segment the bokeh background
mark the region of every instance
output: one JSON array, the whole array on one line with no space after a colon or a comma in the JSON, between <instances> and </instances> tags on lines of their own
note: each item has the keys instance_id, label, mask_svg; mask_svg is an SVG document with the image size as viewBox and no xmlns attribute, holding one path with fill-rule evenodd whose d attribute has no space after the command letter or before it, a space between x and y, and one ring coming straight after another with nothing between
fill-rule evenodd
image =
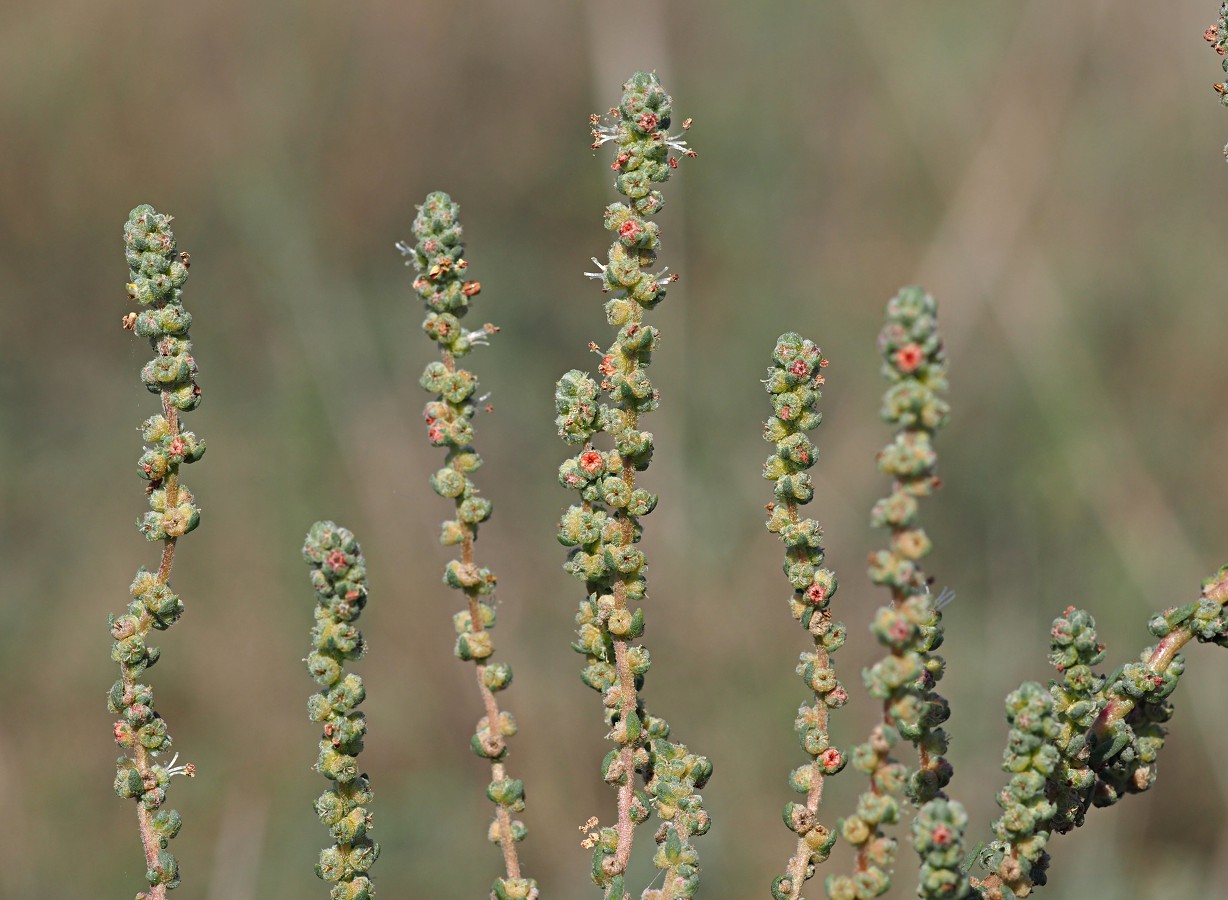
<instances>
[{"instance_id":1,"label":"bokeh background","mask_svg":"<svg viewBox=\"0 0 1228 900\"><path fill-rule=\"evenodd\" d=\"M417 376L432 354L394 240L409 237L415 202L441 188L461 202L473 274L485 284L475 315L504 329L473 361L496 407L479 421L480 483L497 510L478 547L501 581L497 653L517 671L506 701L522 725L509 766L529 787L524 867L555 899L594 896L576 826L614 809L597 769L605 751L598 699L576 677L581 660L568 648L579 587L562 572L554 522L569 498L554 479L567 450L553 434L552 383L565 369L593 364L586 343L609 341L598 290L580 274L607 244L600 211L613 195L607 155L588 150L587 113L609 107L634 68L657 68L700 153L667 188L662 262L685 275L654 318L665 337L653 371L664 402L650 420L660 451L644 482L663 497L644 540L651 566L649 703L717 767L705 795L716 824L700 845L706 898L761 897L792 847L780 820L787 771L802 760L790 724L804 691L791 670L806 641L787 614L779 546L763 529L762 376L775 335L790 328L816 338L830 359L815 513L826 525L831 563L844 580L836 606L857 639L837 659L856 702L832 718L841 745L862 739L875 715L856 674L877 655L865 626L884 597L864 580L869 505L886 489L872 456L884 441L874 340L884 303L901 284L920 281L939 297L949 348L954 418L939 440L945 488L922 512L937 548L927 568L959 597L947 612L954 794L972 810L971 842L989 836L1003 737L1002 696L1024 678L1044 679L1047 624L1069 602L1093 609L1115 665L1140 651L1149 610L1188 600L1226 554L1228 335L1221 276L1228 120L1209 87L1223 75L1200 35L1219 7L1211 0L727 2L211 2L45 0L0 13L0 540L5 549L0 665L5 694L0 760L0 896L72 899L133 896L143 879L132 809L112 794L107 613L122 609L134 568L157 558L131 524L144 507L136 426L157 408L136 377L149 349L118 326L127 307L120 227L137 202L176 214L176 235L194 262L186 293L206 401L188 420L210 450L186 475L205 512L201 528L182 543L173 581L189 608L151 677L177 746L201 773L173 787L182 816L180 900L325 897L311 867L326 835L308 806L321 789L303 665L313 600L297 550L311 520L330 516L356 530L370 560L367 765L383 854L374 872L384 897L484 897L500 860L485 838L484 764L466 749L479 710L468 667L451 658L453 596L438 580L447 555L435 538L447 506L425 484L441 457L425 443ZM1220 897L1228 874L1228 700L1223 653L1193 647L1158 785L1056 843L1049 898ZM862 782L852 769L829 786L826 820L849 808ZM894 897L913 895L913 852L904 846Z\"/></svg>"}]
</instances>

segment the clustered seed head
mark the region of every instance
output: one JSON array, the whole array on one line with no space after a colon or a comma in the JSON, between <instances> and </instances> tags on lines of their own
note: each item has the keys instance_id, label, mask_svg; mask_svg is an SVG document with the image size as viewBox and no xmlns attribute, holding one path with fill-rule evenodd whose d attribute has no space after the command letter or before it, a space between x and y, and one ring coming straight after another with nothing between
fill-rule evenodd
<instances>
[{"instance_id":1,"label":"clustered seed head","mask_svg":"<svg viewBox=\"0 0 1228 900\"><path fill-rule=\"evenodd\" d=\"M597 367L600 381L577 369L566 373L557 384L555 398L560 437L583 448L559 468L559 482L581 498L561 516L557 539L570 550L564 569L585 584L587 594L576 616L578 630L573 649L587 657L581 680L603 695L606 720L616 746L602 763L603 780L621 791L631 790L636 772L645 778L645 791L633 791L629 826L646 820L654 806L662 823L654 862L665 872L665 886L645 892L645 899L692 897L698 885L698 863L689 837L707 832L710 822L698 793L711 773L710 761L669 740L669 725L662 719L648 714L638 693L650 666L649 652L636 642L644 630L643 608L627 606L646 598L646 558L636 546L642 534L639 519L653 511L658 497L635 484L635 474L648 468L653 452L653 434L639 429L639 416L656 408L659 398L646 370L660 337L657 328L643 323L644 312L661 302L673 277L647 271L657 258L659 227L645 218L661 211L664 198L653 186L667 181L677 163L670 150L694 156L683 141L669 135L673 103L654 75L638 72L624 84L624 94L608 125L592 116L594 149L609 141L617 145L615 187L630 203L614 203L605 210L605 227L616 234L607 259L591 277L617 295L605 304L607 321L619 331ZM625 864L618 829L611 827L595 833L592 875L609 898L623 899ZM599 432L608 435L614 447L601 451L590 443ZM619 672L618 647L625 653L625 677Z\"/></svg>"},{"instance_id":2,"label":"clustered seed head","mask_svg":"<svg viewBox=\"0 0 1228 900\"><path fill-rule=\"evenodd\" d=\"M817 345L792 332L778 337L765 385L775 412L765 425L764 438L776 448L763 467L763 477L773 482L776 502L770 505L766 527L785 544L784 571L794 589L789 604L792 615L812 637L815 650L801 653L797 671L814 696L813 704L800 706L794 725L803 749L812 760L792 772L789 785L808 798L805 803L786 803L783 815L786 826L798 835L797 848L785 871L774 879L771 892L775 900L798 900L804 881L813 876L815 867L827 859L836 841L836 832L818 821L819 790L825 777L838 773L846 765L847 756L831 744L827 722L829 709L842 707L849 695L836 676L829 655L845 644L846 627L831 616L830 603L837 586L835 573L823 566L822 528L816 520L801 517L798 508L812 499L813 489L808 471L818 460L818 450L805 434L822 421L817 406L824 378L820 371L828 364Z\"/></svg>"},{"instance_id":3,"label":"clustered seed head","mask_svg":"<svg viewBox=\"0 0 1228 900\"><path fill-rule=\"evenodd\" d=\"M374 823L367 807L373 797L366 774L359 772L357 757L362 750L366 726L365 714L356 710L366 697L362 677L344 670L345 663L362 658L367 650L363 637L355 624L368 600L366 565L353 533L331 522L315 522L306 538L302 553L311 568L310 578L317 600L311 650L306 662L308 671L322 689L308 700L309 719L324 726L315 769L333 784L313 804L318 816L328 828L335 844L321 852L315 871L320 878L334 884L330 894L332 900L369 900L374 892L368 871L379 854L380 846L369 838Z\"/></svg>"},{"instance_id":4,"label":"clustered seed head","mask_svg":"<svg viewBox=\"0 0 1228 900\"><path fill-rule=\"evenodd\" d=\"M149 391L162 396L163 413L146 419L141 428L146 447L138 463L138 474L147 481L150 510L137 520L138 529L150 541L164 541L163 564L155 574L140 567L130 588L132 599L125 614L109 617L113 660L120 666L121 677L108 692L108 710L119 717L112 730L117 744L129 754L118 758L114 787L119 796L135 800L150 812L149 829L158 846L145 875L152 888L170 889L179 885L178 860L166 849L182 825L178 812L162 809L171 776L194 773L193 765L155 764L149 759L170 749L172 742L165 722L155 710L152 688L136 680L161 657L159 649L148 644L150 630L166 630L181 617L184 605L168 584L174 543L197 526L201 514L191 494L179 479L180 466L202 458L206 445L193 433L179 429L178 413L197 408L201 396L189 333L192 317L182 306L182 289L188 274L188 256L177 252L170 216L157 213L149 204L134 207L124 228L125 254L129 269L128 295L144 308L123 318L124 327L147 339L157 355L142 368L141 379Z\"/></svg>"}]
</instances>

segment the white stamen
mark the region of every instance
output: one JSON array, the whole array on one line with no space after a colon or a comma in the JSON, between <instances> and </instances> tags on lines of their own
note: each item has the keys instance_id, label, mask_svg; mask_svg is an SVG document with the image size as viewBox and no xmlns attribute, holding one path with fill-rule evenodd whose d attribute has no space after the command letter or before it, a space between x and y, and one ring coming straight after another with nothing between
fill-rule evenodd
<instances>
[{"instance_id":1,"label":"white stamen","mask_svg":"<svg viewBox=\"0 0 1228 900\"><path fill-rule=\"evenodd\" d=\"M194 775L195 767L190 764L179 766L174 765L180 755L176 752L167 766L164 767L168 777L173 777L177 775L184 775L191 777Z\"/></svg>"},{"instance_id":2,"label":"white stamen","mask_svg":"<svg viewBox=\"0 0 1228 900\"><path fill-rule=\"evenodd\" d=\"M594 126L591 133L594 138L594 148L599 147L609 141L616 140L618 135L617 126L599 124Z\"/></svg>"},{"instance_id":3,"label":"white stamen","mask_svg":"<svg viewBox=\"0 0 1228 900\"><path fill-rule=\"evenodd\" d=\"M685 139L678 137L666 135L664 139L667 146L681 154L689 156L694 152L688 147Z\"/></svg>"},{"instance_id":4,"label":"white stamen","mask_svg":"<svg viewBox=\"0 0 1228 900\"><path fill-rule=\"evenodd\" d=\"M590 259L598 268L600 272L584 272L585 277L586 277L598 280L604 280L607 266L599 262L597 258L594 257Z\"/></svg>"}]
</instances>

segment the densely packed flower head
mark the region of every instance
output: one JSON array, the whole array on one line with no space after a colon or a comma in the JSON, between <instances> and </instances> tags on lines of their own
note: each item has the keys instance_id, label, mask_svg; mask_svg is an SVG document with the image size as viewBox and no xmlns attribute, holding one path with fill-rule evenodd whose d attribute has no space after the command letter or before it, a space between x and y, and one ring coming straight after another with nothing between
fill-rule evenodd
<instances>
[{"instance_id":1,"label":"densely packed flower head","mask_svg":"<svg viewBox=\"0 0 1228 900\"><path fill-rule=\"evenodd\" d=\"M822 421L817 408L827 362L818 346L792 332L778 337L765 385L774 409L764 428L764 439L775 446L764 465L763 476L774 483L775 502L768 506L767 528L785 544L784 570L794 590L789 602L791 613L812 638L814 650L802 653L796 670L812 694L812 702L801 706L794 724L801 746L811 760L793 771L789 785L807 799L786 804L783 816L786 826L797 834L796 848L783 873L775 877L772 886L773 900L799 900L804 882L813 876L815 867L827 859L836 840L836 831L820 823L818 813L825 778L843 769L847 756L831 743L828 727L828 710L845 705L849 695L837 678L829 655L845 644L846 627L831 616L830 603L837 586L835 574L823 566L822 528L816 520L801 517L799 507L812 499L813 489L808 471L818 459L818 451L806 434Z\"/></svg>"},{"instance_id":2,"label":"densely packed flower head","mask_svg":"<svg viewBox=\"0 0 1228 900\"><path fill-rule=\"evenodd\" d=\"M124 615L110 617L113 660L120 666L121 676L108 693L108 710L121 718L114 725L114 738L126 754L118 759L115 789L119 796L136 800L150 888L142 897L159 900L180 883L178 863L167 847L182 825L178 812L162 809L171 776L194 774L193 765L158 764L153 760L172 746L166 723L155 710L152 687L137 681L160 657L159 649L148 644L150 630L166 630L180 618L184 605L168 584L177 540L198 526L201 513L179 475L180 466L197 461L205 452L205 443L180 427L179 413L197 408L201 396L189 333L192 317L182 306L182 289L188 274L188 253L178 253L168 214L159 214L149 205L134 207L123 231L129 272L128 293L143 309L124 315L123 326L148 340L156 355L142 368L141 379L149 391L160 395L162 412L145 420L141 429L146 448L137 463L138 474L149 482L146 492L150 508L136 523L147 540L163 542L162 557L156 573L140 567L130 589L133 599Z\"/></svg>"},{"instance_id":3,"label":"densely packed flower head","mask_svg":"<svg viewBox=\"0 0 1228 900\"><path fill-rule=\"evenodd\" d=\"M473 447L478 379L472 372L457 367L456 360L482 344L499 329L489 324L476 331L467 331L460 325L481 285L468 277L458 207L445 192L432 192L420 206L413 227L417 245L397 244L418 271L413 286L428 310L422 329L439 347L441 359L429 363L419 383L433 397L424 410L429 443L447 449L445 464L429 480L434 491L455 504L455 517L442 523L441 542L446 546L460 546L461 557L446 564L444 582L464 594L466 606L452 618L457 636L454 655L475 665L484 713L470 742L473 751L491 762L491 780L486 791L496 810L487 837L502 849L506 870L491 889L496 900L533 900L539 895L536 881L522 877L516 844L528 835L525 824L511 815L525 810L523 781L508 776L504 765L508 752L507 739L517 731L513 715L500 709L495 695L512 684L512 670L508 664L493 662L494 645L491 633L496 617L493 594L497 578L490 570L474 563L474 548L480 524L488 520L493 509L490 501L480 495L472 476L483 461Z\"/></svg>"},{"instance_id":4,"label":"densely packed flower head","mask_svg":"<svg viewBox=\"0 0 1228 900\"><path fill-rule=\"evenodd\" d=\"M373 797L366 775L360 772L357 757L362 752L366 725L365 715L356 709L367 696L361 676L344 670L347 663L363 658L367 647L356 623L368 601L367 572L361 550L350 530L324 520L313 525L302 548L303 558L311 567L310 580L316 595L315 624L311 634L312 648L306 661L308 671L321 688L308 702L309 719L324 726L315 770L332 783L313 805L335 843L321 852L315 874L334 885L330 893L331 900L369 900L374 893L368 872L379 853L379 844L369 839L374 820L366 807Z\"/></svg>"},{"instance_id":5,"label":"densely packed flower head","mask_svg":"<svg viewBox=\"0 0 1228 900\"><path fill-rule=\"evenodd\" d=\"M644 322L644 313L665 299L667 285L675 279L664 271L652 272L660 242L658 226L646 218L661 210L664 198L654 186L668 180L680 154L694 155L679 138L669 135L673 103L654 75L638 72L624 84L624 95L607 122L592 116L594 147L615 143L615 188L630 202L611 204L605 211L605 227L616 235L605 262L589 275L615 296L605 304L607 321L619 331L597 367L600 382L575 369L558 381L555 397L560 437L583 448L559 468L560 483L580 496L561 518L557 539L570 550L565 569L584 584L586 594L576 618L578 630L574 649L587 658L581 679L602 695L610 738L616 745L602 764L602 778L618 792L618 823L591 833L593 879L612 900L627 898L625 879L635 825L648 819L654 808L662 822L654 863L664 872L664 887L644 892L645 900L692 897L698 886L698 862L690 837L707 832L710 822L698 793L711 773L710 761L669 740L669 724L647 712L639 692L651 662L646 648L636 642L645 630L642 603L646 598L646 557L638 547L642 518L654 510L658 497L637 485L636 476L651 465L653 434L640 429L640 416L656 408L660 398L646 371L660 332ZM601 450L592 443L598 434L607 435L612 447ZM636 790L636 774L644 778L644 791Z\"/></svg>"}]
</instances>

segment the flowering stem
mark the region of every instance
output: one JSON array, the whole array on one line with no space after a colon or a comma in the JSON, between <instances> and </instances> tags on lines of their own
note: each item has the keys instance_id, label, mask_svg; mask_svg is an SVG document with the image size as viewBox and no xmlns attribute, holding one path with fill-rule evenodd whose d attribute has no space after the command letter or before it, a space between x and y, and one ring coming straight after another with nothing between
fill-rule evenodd
<instances>
[{"instance_id":1,"label":"flowering stem","mask_svg":"<svg viewBox=\"0 0 1228 900\"><path fill-rule=\"evenodd\" d=\"M194 434L180 430L179 412L193 409L201 402L189 332L192 316L182 307L182 289L188 274L188 255L177 253L169 217L144 204L133 209L125 229L126 256L130 272L128 294L146 309L124 316L123 327L148 340L157 355L142 368L141 377L148 391L160 394L162 414L145 420L142 430L146 448L138 463L138 473L148 480L150 511L138 520L138 529L148 540L163 542L157 573L139 569L130 589L133 598L125 615L111 616L112 659L120 665L120 678L108 692L108 710L119 717L112 730L117 744L131 755L119 758L114 786L118 796L135 800L149 888L138 896L147 900L165 900L166 892L179 884L178 862L166 847L182 826L178 812L162 809L171 777L194 774L194 765L159 765L154 758L172 745L165 722L154 709L152 688L139 682L141 675L161 657L158 649L147 645L149 631L167 629L181 617L184 606L169 584L178 539L197 526L200 514L189 491L180 483L179 466L199 460L206 447Z\"/></svg>"},{"instance_id":2,"label":"flowering stem","mask_svg":"<svg viewBox=\"0 0 1228 900\"><path fill-rule=\"evenodd\" d=\"M1185 626L1175 629L1160 641L1146 659L1146 667L1158 676L1167 672L1180 651L1195 635L1193 628ZM1124 719L1135 707L1136 701L1127 695L1119 695L1110 700L1101 711L1092 727L1092 733L1101 738L1107 736L1111 731L1114 724ZM1228 601L1228 590L1224 590L1224 598L1214 596L1221 604Z\"/></svg>"},{"instance_id":3,"label":"flowering stem","mask_svg":"<svg viewBox=\"0 0 1228 900\"><path fill-rule=\"evenodd\" d=\"M303 543L303 558L311 567L311 583L316 594L315 625L312 631L312 648L307 659L307 669L322 689L308 700L309 719L324 725L315 770L331 782L329 788L313 804L319 818L328 827L335 844L321 851L316 868L317 877L335 885L330 894L332 900L369 900L374 892L368 872L380 853L380 845L369 839L374 820L367 807L373 796L366 774L360 774L357 758L362 751L367 728L364 714L356 710L367 696L361 676L344 670L345 663L363 658L367 648L362 634L355 625L368 601L367 572L362 552L352 532L331 522L315 522Z\"/></svg>"},{"instance_id":4,"label":"flowering stem","mask_svg":"<svg viewBox=\"0 0 1228 900\"><path fill-rule=\"evenodd\" d=\"M590 834L584 845L593 849L592 878L610 900L626 898L625 874L631 854L635 827L655 812L662 822L654 864L664 872L664 887L643 892L643 900L668 900L693 897L699 882L698 858L689 838L707 832L710 822L698 793L712 771L710 761L669 740L669 724L645 711L640 688L651 663L646 648L636 643L645 628L642 601L646 599L646 558L636 546L641 536L640 520L654 509L658 498L637 486L636 473L650 466L654 436L641 430L641 414L657 408L659 398L646 370L660 337L657 328L644 323L644 313L662 301L674 276L645 271L656 261L660 229L647 218L662 209L663 197L652 185L668 180L678 161L669 154L694 155L681 139L669 134L673 103L654 75L639 72L625 83L622 100L606 124L601 116L591 116L594 149L613 141L619 150L612 165L616 188L629 202L607 206L604 226L617 235L604 263L587 275L618 295L606 303L607 321L620 330L599 364L600 386L589 374L572 369L558 381L555 397L560 437L584 448L560 467L560 483L580 494L580 502L565 511L557 534L561 544L572 549L564 569L585 584L586 595L577 613L578 639L572 647L588 659L581 680L602 694L610 739L617 745L602 762L602 778L617 791L617 823ZM611 450L596 450L591 438L600 431L612 437ZM636 774L644 777L645 791L636 791ZM611 404L598 404L599 391L604 391Z\"/></svg>"},{"instance_id":5,"label":"flowering stem","mask_svg":"<svg viewBox=\"0 0 1228 900\"><path fill-rule=\"evenodd\" d=\"M1228 569L1227 565L1204 581L1199 599L1183 606L1169 608L1152 617L1147 627L1160 641L1140 654L1138 662L1126 663L1106 678L1095 674L1091 667L1104 659L1104 645L1098 642L1090 614L1071 607L1053 624L1051 661L1063 676L1046 690L1030 681L1007 698L1007 711L1012 727L1003 769L1013 774L1010 783L997 795L1004 814L993 824L998 840L991 844L986 863L992 874L975 885L986 900L1028 896L1034 886L1045 884L1049 855L1046 848L1054 833L1064 833L1082 825L1088 806L1111 806L1127 794L1145 791L1155 782L1155 762L1165 740L1165 724L1174 713L1170 698L1186 665L1180 650L1192 640L1228 646Z\"/></svg>"},{"instance_id":6,"label":"flowering stem","mask_svg":"<svg viewBox=\"0 0 1228 900\"><path fill-rule=\"evenodd\" d=\"M448 448L444 466L430 480L436 493L454 500L456 518L443 523L441 543L460 546L461 557L446 564L444 582L465 594L465 609L453 617L458 636L454 652L460 659L473 662L484 714L470 743L475 752L489 760L491 779L486 794L495 805L495 815L487 837L501 849L506 873L491 888L494 900L534 900L539 892L535 880L523 878L516 844L528 834L524 824L511 816L525 809L523 782L508 776L504 761L508 753L506 739L517 731L513 717L500 709L495 694L510 685L513 673L507 664L489 662L494 650L490 629L495 623L494 591L496 580L492 571L478 566L473 553L480 524L489 518L492 508L469 476L482 464L473 446L478 380L472 372L458 367L456 359L485 344L498 329L488 324L478 331L466 332L461 323L481 285L468 279L458 207L446 193L428 194L413 224L417 245L397 244L419 273L412 286L428 308L423 330L440 348L440 361L429 363L419 383L435 397L425 408L428 439L433 446Z\"/></svg>"},{"instance_id":7,"label":"flowering stem","mask_svg":"<svg viewBox=\"0 0 1228 900\"><path fill-rule=\"evenodd\" d=\"M787 863L785 873L775 878L770 889L774 900L799 900L805 881L814 875L814 867L827 859L836 840L836 832L818 822L818 812L826 777L841 771L847 758L830 743L828 729L829 708L842 707L849 697L831 667L830 653L844 645L846 627L832 618L829 604L837 586L835 573L823 567L822 527L815 520L802 518L798 508L812 499L813 490L808 470L817 461L818 451L804 433L818 426L821 416L816 408L824 378L820 370L828 364L816 344L791 332L778 337L765 384L775 412L765 425L764 437L776 450L763 465L763 476L774 482L775 503L768 505L767 528L785 544L785 571L794 590L789 600L791 614L812 637L814 651L801 654L796 670L812 693L814 703L800 707L793 726L810 761L792 772L789 785L806 796L805 804L787 803L783 821L798 835L794 854Z\"/></svg>"}]
</instances>

